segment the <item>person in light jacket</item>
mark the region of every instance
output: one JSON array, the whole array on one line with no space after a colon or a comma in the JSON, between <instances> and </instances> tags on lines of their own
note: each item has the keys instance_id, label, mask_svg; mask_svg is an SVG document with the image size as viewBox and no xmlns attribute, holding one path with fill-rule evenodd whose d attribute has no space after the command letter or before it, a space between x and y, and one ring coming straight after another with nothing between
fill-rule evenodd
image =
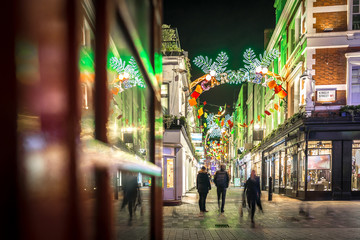
<instances>
[{"instance_id":1,"label":"person in light jacket","mask_svg":"<svg viewBox=\"0 0 360 240\"><path fill-rule=\"evenodd\" d=\"M211 188L210 180L209 179L208 174L205 167L203 166L200 171L199 171L197 176L196 187L199 193L199 204L200 212L208 212L206 209L206 198L208 193Z\"/></svg>"}]
</instances>

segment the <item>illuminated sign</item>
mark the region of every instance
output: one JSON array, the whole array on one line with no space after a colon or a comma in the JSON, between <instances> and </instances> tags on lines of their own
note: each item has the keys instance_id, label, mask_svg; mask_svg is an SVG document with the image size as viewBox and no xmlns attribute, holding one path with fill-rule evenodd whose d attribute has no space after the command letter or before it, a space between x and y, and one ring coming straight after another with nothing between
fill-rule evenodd
<instances>
[{"instance_id":1,"label":"illuminated sign","mask_svg":"<svg viewBox=\"0 0 360 240\"><path fill-rule=\"evenodd\" d=\"M202 143L202 133L191 133L191 138L193 143Z\"/></svg>"}]
</instances>

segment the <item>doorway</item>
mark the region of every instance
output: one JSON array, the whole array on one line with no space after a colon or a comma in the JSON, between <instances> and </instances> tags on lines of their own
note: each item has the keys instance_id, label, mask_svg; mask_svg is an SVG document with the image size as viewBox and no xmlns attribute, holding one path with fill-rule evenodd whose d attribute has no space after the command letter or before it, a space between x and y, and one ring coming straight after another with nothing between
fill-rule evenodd
<instances>
[{"instance_id":1,"label":"doorway","mask_svg":"<svg viewBox=\"0 0 360 240\"><path fill-rule=\"evenodd\" d=\"M175 182L175 174L174 170L175 158L173 157L164 157L164 163L163 161L164 171L164 176L163 174L164 180L164 200L175 200L175 190L174 186Z\"/></svg>"}]
</instances>

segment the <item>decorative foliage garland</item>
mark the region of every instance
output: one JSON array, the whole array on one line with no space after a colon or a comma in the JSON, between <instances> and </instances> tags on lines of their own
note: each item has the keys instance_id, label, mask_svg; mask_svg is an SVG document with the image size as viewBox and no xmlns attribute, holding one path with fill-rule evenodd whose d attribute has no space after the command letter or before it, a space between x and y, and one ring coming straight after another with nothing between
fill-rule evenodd
<instances>
[{"instance_id":1,"label":"decorative foliage garland","mask_svg":"<svg viewBox=\"0 0 360 240\"><path fill-rule=\"evenodd\" d=\"M195 91L191 94L192 98L188 101L191 107L197 105L197 99L203 91L208 91L209 89L221 84L227 83L234 84L240 84L244 82L250 82L267 86L271 89L274 89L275 93L282 99L287 95L286 91L282 87L276 83L276 80L284 80L282 77L272 72L268 71L268 68L273 61L277 58L279 54L278 50L273 49L268 52L266 50L262 56L260 53L259 60L252 49L247 49L243 55L245 66L236 71L227 70L228 61L229 59L225 52L221 52L218 56L215 61L207 57L199 56L195 58L193 62L197 67L201 68L205 75L197 79L191 83L190 88L192 89L196 86Z\"/></svg>"},{"instance_id":2,"label":"decorative foliage garland","mask_svg":"<svg viewBox=\"0 0 360 240\"><path fill-rule=\"evenodd\" d=\"M118 94L118 93L123 91L123 87L125 89L131 88L137 86L144 88L146 87L143 77L135 60L132 56L127 65L125 61L120 58L112 57L110 60L110 65L112 69L116 71L119 75L112 81L113 87L112 91L114 95Z\"/></svg>"}]
</instances>

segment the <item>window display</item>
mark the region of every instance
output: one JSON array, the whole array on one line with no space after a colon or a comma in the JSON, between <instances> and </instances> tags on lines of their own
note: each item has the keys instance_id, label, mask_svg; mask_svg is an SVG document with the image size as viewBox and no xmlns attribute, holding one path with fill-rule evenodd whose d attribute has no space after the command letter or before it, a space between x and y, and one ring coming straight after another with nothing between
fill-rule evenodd
<instances>
[{"instance_id":1,"label":"window display","mask_svg":"<svg viewBox=\"0 0 360 240\"><path fill-rule=\"evenodd\" d=\"M280 188L284 188L285 186L285 153L283 150L280 155L280 185L279 183L280 187Z\"/></svg>"},{"instance_id":2,"label":"window display","mask_svg":"<svg viewBox=\"0 0 360 240\"><path fill-rule=\"evenodd\" d=\"M332 186L331 183L331 170L332 148L332 141L308 141L308 158L307 187L307 191L331 191Z\"/></svg>"},{"instance_id":3,"label":"window display","mask_svg":"<svg viewBox=\"0 0 360 240\"><path fill-rule=\"evenodd\" d=\"M292 178L293 168L292 159L292 155L287 155L286 170L286 188L288 189L292 189Z\"/></svg>"},{"instance_id":4,"label":"window display","mask_svg":"<svg viewBox=\"0 0 360 240\"><path fill-rule=\"evenodd\" d=\"M279 187L279 154L276 154L275 157L274 164L275 172L274 185L275 187Z\"/></svg>"},{"instance_id":5,"label":"window display","mask_svg":"<svg viewBox=\"0 0 360 240\"><path fill-rule=\"evenodd\" d=\"M301 143L301 151L299 151L298 171L299 175L298 180L298 190L303 191L305 190L305 155L304 151L305 143Z\"/></svg>"},{"instance_id":6,"label":"window display","mask_svg":"<svg viewBox=\"0 0 360 240\"><path fill-rule=\"evenodd\" d=\"M352 191L360 191L360 140L354 140L352 146L352 174L351 185Z\"/></svg>"}]
</instances>

